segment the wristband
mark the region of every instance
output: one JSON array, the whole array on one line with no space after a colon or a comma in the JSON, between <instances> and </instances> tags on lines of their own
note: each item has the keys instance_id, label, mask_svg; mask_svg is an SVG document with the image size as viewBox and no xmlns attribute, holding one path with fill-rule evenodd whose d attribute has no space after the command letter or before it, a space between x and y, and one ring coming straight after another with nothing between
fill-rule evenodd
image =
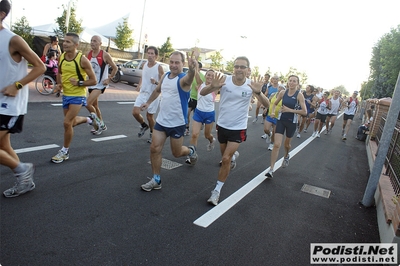
<instances>
[{"instance_id":1,"label":"wristband","mask_svg":"<svg viewBox=\"0 0 400 266\"><path fill-rule=\"evenodd\" d=\"M153 84L157 85L160 83L156 82Z\"/></svg>"}]
</instances>

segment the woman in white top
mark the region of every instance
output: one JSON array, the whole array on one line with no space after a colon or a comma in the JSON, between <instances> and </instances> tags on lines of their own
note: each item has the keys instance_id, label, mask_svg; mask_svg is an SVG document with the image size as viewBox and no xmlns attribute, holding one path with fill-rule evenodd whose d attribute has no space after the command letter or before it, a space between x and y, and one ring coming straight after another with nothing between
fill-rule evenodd
<instances>
[{"instance_id":1,"label":"woman in white top","mask_svg":"<svg viewBox=\"0 0 400 266\"><path fill-rule=\"evenodd\" d=\"M203 88L210 84L213 79L215 75L214 70L210 69L205 74L206 81L200 85L196 88L198 92L197 105L194 112L193 116L192 127L192 133L191 137L190 144L196 147L202 124L205 124L204 131L204 137L210 141L207 145L207 151L213 150L215 146L215 139L211 133L215 119L215 108L214 104L216 95L216 91L203 96L200 93ZM189 158L185 161L190 164L190 160Z\"/></svg>"}]
</instances>

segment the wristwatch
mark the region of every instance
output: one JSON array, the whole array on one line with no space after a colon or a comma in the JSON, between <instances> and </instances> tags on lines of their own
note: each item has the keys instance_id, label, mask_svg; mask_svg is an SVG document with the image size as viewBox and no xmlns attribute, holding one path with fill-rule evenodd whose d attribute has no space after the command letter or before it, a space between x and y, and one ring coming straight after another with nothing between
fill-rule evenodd
<instances>
[{"instance_id":1,"label":"wristwatch","mask_svg":"<svg viewBox=\"0 0 400 266\"><path fill-rule=\"evenodd\" d=\"M85 81L79 81L78 84L78 86L83 86L83 82Z\"/></svg>"},{"instance_id":2,"label":"wristwatch","mask_svg":"<svg viewBox=\"0 0 400 266\"><path fill-rule=\"evenodd\" d=\"M20 82L16 81L18 82L15 82L15 87L16 85L17 90L19 90L23 88L23 86Z\"/></svg>"}]
</instances>

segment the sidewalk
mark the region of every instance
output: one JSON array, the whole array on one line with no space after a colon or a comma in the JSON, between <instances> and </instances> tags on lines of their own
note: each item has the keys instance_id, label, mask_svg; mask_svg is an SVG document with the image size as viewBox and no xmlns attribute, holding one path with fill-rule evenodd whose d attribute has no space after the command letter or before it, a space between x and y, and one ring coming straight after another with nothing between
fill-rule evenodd
<instances>
[{"instance_id":1,"label":"sidewalk","mask_svg":"<svg viewBox=\"0 0 400 266\"><path fill-rule=\"evenodd\" d=\"M109 87L106 90L104 94L99 97L99 101L134 101L137 97L139 93L136 89L136 87L127 84L122 82L117 83L111 83ZM62 98L60 97L56 97L55 94L49 95L42 95L36 90L35 85L35 81L29 83L29 102L60 102L61 104Z\"/></svg>"}]
</instances>

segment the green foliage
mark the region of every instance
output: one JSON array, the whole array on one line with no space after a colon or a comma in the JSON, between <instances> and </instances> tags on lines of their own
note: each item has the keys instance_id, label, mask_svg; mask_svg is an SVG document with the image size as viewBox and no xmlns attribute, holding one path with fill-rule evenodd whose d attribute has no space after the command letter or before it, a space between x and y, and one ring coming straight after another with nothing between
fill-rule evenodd
<instances>
[{"instance_id":1,"label":"green foliage","mask_svg":"<svg viewBox=\"0 0 400 266\"><path fill-rule=\"evenodd\" d=\"M16 21L12 26L12 31L16 34L23 38L31 48L32 50L33 48L33 40L34 36L31 34L32 28L33 27L30 27L26 17L24 15L20 20Z\"/></svg>"},{"instance_id":2,"label":"green foliage","mask_svg":"<svg viewBox=\"0 0 400 266\"><path fill-rule=\"evenodd\" d=\"M392 97L396 83L400 70L400 25L395 29L391 29L391 31L383 36L373 48L372 53L372 57L370 61L370 76L369 80L365 86L364 90L367 96L372 91L372 97L377 98Z\"/></svg>"},{"instance_id":3,"label":"green foliage","mask_svg":"<svg viewBox=\"0 0 400 266\"><path fill-rule=\"evenodd\" d=\"M233 57L231 60L226 62L226 65L225 70L231 73L233 73L234 67L234 62L235 58Z\"/></svg>"},{"instance_id":4,"label":"green foliage","mask_svg":"<svg viewBox=\"0 0 400 266\"><path fill-rule=\"evenodd\" d=\"M258 77L260 75L259 68L258 66L254 66L256 67L252 68L251 77Z\"/></svg>"},{"instance_id":5,"label":"green foliage","mask_svg":"<svg viewBox=\"0 0 400 266\"><path fill-rule=\"evenodd\" d=\"M56 18L56 22L57 22L59 28L58 30L54 30L55 34L56 35L60 36L64 36L67 32L71 32L75 33L79 35L83 30L82 25L81 27L82 21L82 19L78 20L76 18L76 10L75 3L73 3L71 7L69 21L68 29L67 30L66 24L66 20L68 9L67 11L68 8L63 5L62 4L63 10L63 12L61 16Z\"/></svg>"},{"instance_id":6,"label":"green foliage","mask_svg":"<svg viewBox=\"0 0 400 266\"><path fill-rule=\"evenodd\" d=\"M171 40L170 42L171 38L169 37L168 37L165 43L160 47L158 47L159 53L159 57L161 62L165 62L165 61L170 55L175 50L172 47Z\"/></svg>"},{"instance_id":7,"label":"green foliage","mask_svg":"<svg viewBox=\"0 0 400 266\"><path fill-rule=\"evenodd\" d=\"M295 75L299 77L300 81L300 85L304 85L307 83L308 77L306 73L305 72L301 72L296 69L297 68L291 67L290 67L288 72L285 74L283 74L281 73L277 75L280 76L280 79L283 84L286 84L290 75Z\"/></svg>"},{"instance_id":8,"label":"green foliage","mask_svg":"<svg viewBox=\"0 0 400 266\"><path fill-rule=\"evenodd\" d=\"M350 96L350 94L347 89L346 89L344 85L339 85L341 86L334 87L333 89L338 90L343 94L341 95L345 95Z\"/></svg>"},{"instance_id":9,"label":"green foliage","mask_svg":"<svg viewBox=\"0 0 400 266\"><path fill-rule=\"evenodd\" d=\"M223 66L224 67L222 62L223 58L220 51L216 51L216 53L215 54L210 56L211 61L211 65L209 66L213 69L218 70L220 71L223 70Z\"/></svg>"},{"instance_id":10,"label":"green foliage","mask_svg":"<svg viewBox=\"0 0 400 266\"><path fill-rule=\"evenodd\" d=\"M116 36L115 43L118 48L118 49L123 50L132 47L134 43L134 39L132 37L133 30L129 27L128 22L128 18L123 18L123 22L121 25L120 22L116 28Z\"/></svg>"},{"instance_id":11,"label":"green foliage","mask_svg":"<svg viewBox=\"0 0 400 266\"><path fill-rule=\"evenodd\" d=\"M361 84L360 97L363 99L368 99L373 98L373 93L372 89L373 85L374 82L371 80L367 82L363 82L362 86Z\"/></svg>"}]
</instances>

